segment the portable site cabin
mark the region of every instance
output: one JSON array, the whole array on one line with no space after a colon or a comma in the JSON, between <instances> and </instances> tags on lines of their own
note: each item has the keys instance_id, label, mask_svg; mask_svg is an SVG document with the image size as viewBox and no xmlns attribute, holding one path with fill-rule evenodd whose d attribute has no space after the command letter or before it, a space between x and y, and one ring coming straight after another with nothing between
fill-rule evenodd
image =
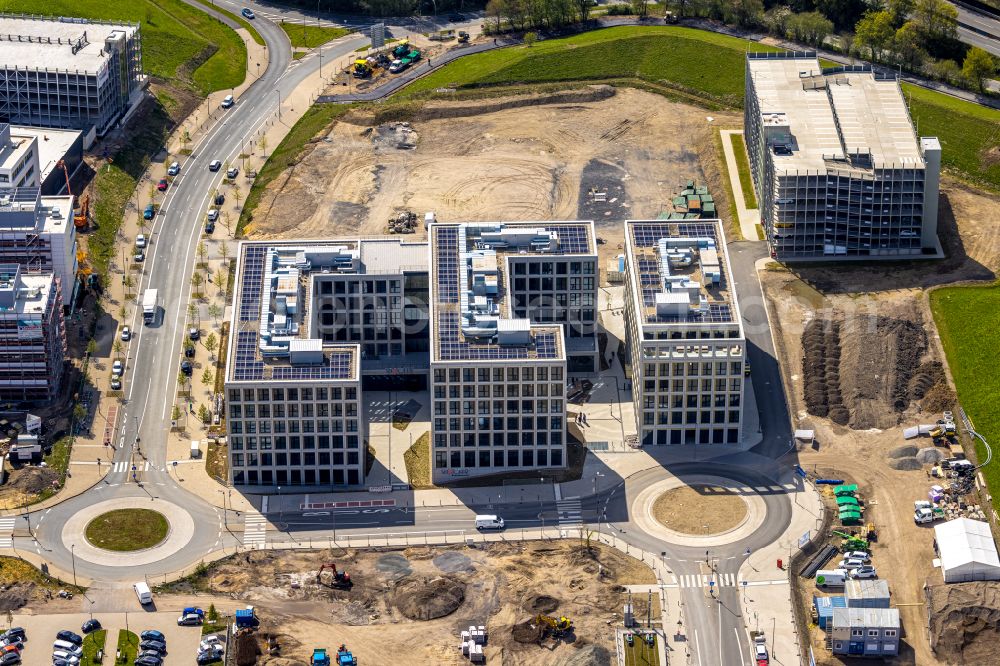
<instances>
[{"instance_id":1,"label":"portable site cabin","mask_svg":"<svg viewBox=\"0 0 1000 666\"><path fill-rule=\"evenodd\" d=\"M814 603L817 613L817 623L820 629L826 630L832 626L832 621L833 613L835 608L846 608L846 600L845 596L828 596L826 597L814 596Z\"/></svg>"}]
</instances>

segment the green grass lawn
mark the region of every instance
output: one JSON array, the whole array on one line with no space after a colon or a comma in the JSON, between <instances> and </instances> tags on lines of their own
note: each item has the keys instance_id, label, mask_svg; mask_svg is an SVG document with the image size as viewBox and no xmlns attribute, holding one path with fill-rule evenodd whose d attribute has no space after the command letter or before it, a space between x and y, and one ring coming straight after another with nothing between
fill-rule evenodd
<instances>
[{"instance_id":1,"label":"green grass lawn","mask_svg":"<svg viewBox=\"0 0 1000 666\"><path fill-rule=\"evenodd\" d=\"M211 8L238 23L249 32L255 43L263 46L265 42L254 26L240 15L234 13L229 11L220 5L214 3L209 0L198 0L198 2Z\"/></svg>"},{"instance_id":2,"label":"green grass lawn","mask_svg":"<svg viewBox=\"0 0 1000 666\"><path fill-rule=\"evenodd\" d=\"M464 57L407 87L404 96L413 96L442 87L454 88L525 83L632 78L671 85L733 107L741 107L743 95L744 54L748 45L745 40L709 32L674 26L626 26L597 30L565 38L546 40L529 47L521 46ZM754 50L779 50L755 43Z\"/></svg>"},{"instance_id":3,"label":"green grass lawn","mask_svg":"<svg viewBox=\"0 0 1000 666\"><path fill-rule=\"evenodd\" d=\"M1000 308L1000 282L990 286L968 286L939 288L930 293L930 302L932 311L957 391L958 399L978 432L989 442L994 454L994 460L982 470L994 500L994 506L1000 510L1000 411L997 407L1000 401L1000 329L997 325ZM977 439L976 446L980 461L985 460L986 451Z\"/></svg>"},{"instance_id":4,"label":"green grass lawn","mask_svg":"<svg viewBox=\"0 0 1000 666\"><path fill-rule=\"evenodd\" d=\"M138 636L134 633L123 629L119 631L117 643L117 650L122 654L122 659L120 663L128 665L133 663L138 652L139 640Z\"/></svg>"},{"instance_id":5,"label":"green grass lawn","mask_svg":"<svg viewBox=\"0 0 1000 666\"><path fill-rule=\"evenodd\" d=\"M346 112L351 107L340 104L321 104L312 106L296 123L277 147L266 147L270 153L264 166L255 178L243 207L237 229L237 236L241 236L245 228L253 219L253 215L268 184L298 160L306 145L336 118Z\"/></svg>"},{"instance_id":6,"label":"green grass lawn","mask_svg":"<svg viewBox=\"0 0 1000 666\"><path fill-rule=\"evenodd\" d=\"M130 508L111 511L97 516L86 526L85 535L88 541L95 546L103 549L115 551L131 551L149 548L161 542L168 535L169 523L163 514L147 509Z\"/></svg>"},{"instance_id":7,"label":"green grass lawn","mask_svg":"<svg viewBox=\"0 0 1000 666\"><path fill-rule=\"evenodd\" d=\"M739 178L744 198L745 204L748 209L756 209L757 206L748 157L743 136L736 134L731 134L730 136L739 174Z\"/></svg>"},{"instance_id":8,"label":"green grass lawn","mask_svg":"<svg viewBox=\"0 0 1000 666\"><path fill-rule=\"evenodd\" d=\"M282 22L280 26L288 36L293 47L314 48L350 33L348 29L332 26L320 26L304 24L299 24Z\"/></svg>"},{"instance_id":9,"label":"green grass lawn","mask_svg":"<svg viewBox=\"0 0 1000 666\"><path fill-rule=\"evenodd\" d=\"M127 2L102 0L0 0L0 11L124 21L141 24L144 68L156 78L188 80L202 94L239 85L243 80L246 69L246 47L237 34L215 19L179 0L131 0Z\"/></svg>"},{"instance_id":10,"label":"green grass lawn","mask_svg":"<svg viewBox=\"0 0 1000 666\"><path fill-rule=\"evenodd\" d=\"M97 651L105 649L107 630L102 629L93 632L85 636L82 645L83 654L80 662L80 666L98 666L103 663L96 660Z\"/></svg>"},{"instance_id":11,"label":"green grass lawn","mask_svg":"<svg viewBox=\"0 0 1000 666\"><path fill-rule=\"evenodd\" d=\"M631 648L625 643L624 658L624 662L626 666L659 666L659 656L656 646L651 647L637 635L634 640L634 644Z\"/></svg>"},{"instance_id":12,"label":"green grass lawn","mask_svg":"<svg viewBox=\"0 0 1000 666\"><path fill-rule=\"evenodd\" d=\"M909 103L911 115L921 136L938 136L942 145L942 164L965 179L994 190L1000 190L1000 111L907 84L903 84L903 91Z\"/></svg>"}]
</instances>

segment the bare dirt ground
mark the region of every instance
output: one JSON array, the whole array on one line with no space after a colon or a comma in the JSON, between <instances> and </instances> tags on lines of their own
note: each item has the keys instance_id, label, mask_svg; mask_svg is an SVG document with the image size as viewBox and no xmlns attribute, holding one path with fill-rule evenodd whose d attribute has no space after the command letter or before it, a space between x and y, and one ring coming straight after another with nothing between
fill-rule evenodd
<instances>
[{"instance_id":1,"label":"bare dirt ground","mask_svg":"<svg viewBox=\"0 0 1000 666\"><path fill-rule=\"evenodd\" d=\"M775 267L760 274L795 428L815 429L818 444L797 454L802 467L822 478L839 478L858 483L868 504L864 519L875 523L880 539L873 546L873 562L890 584L894 605L900 608L904 637L899 663L962 663L953 643L941 642L938 655L930 651L923 585L941 583L940 572L933 568L932 528L912 522L913 500L926 498L929 467L899 448L906 443L921 448L933 446L928 438L903 442L902 428L936 420L943 410L956 408L954 392L940 364L944 361L925 294L934 285L992 278L1000 266L1000 222L995 215L1000 197L980 193L948 179L943 186L940 231L948 257L939 262ZM836 663L825 650L820 631L811 632L819 663ZM811 583L803 580L799 588L808 606L815 591ZM978 644L998 646L995 640Z\"/></svg>"},{"instance_id":2,"label":"bare dirt ground","mask_svg":"<svg viewBox=\"0 0 1000 666\"><path fill-rule=\"evenodd\" d=\"M728 489L716 486L696 485L675 488L665 492L655 500L652 510L655 519L668 528L682 533L702 535L715 534L732 529L740 523L747 515L747 505L738 495Z\"/></svg>"},{"instance_id":3,"label":"bare dirt ground","mask_svg":"<svg viewBox=\"0 0 1000 666\"><path fill-rule=\"evenodd\" d=\"M410 548L405 550L256 552L221 561L195 580L170 585L168 590L184 594L197 591L261 606L261 636L274 636L281 650L262 661L280 666L307 663L314 647L333 649L345 642L363 664L397 663L401 650L405 650L407 663L468 664L458 649L461 631L472 625L486 625L489 639L485 652L489 663L587 666L607 663L614 652L614 635L607 622L621 619L622 585L655 583L654 574L645 565L613 549L595 545L589 552L583 541L495 543L485 548ZM569 640L517 641L514 628L538 613L568 616L576 628ZM349 572L355 585L349 590L337 590L315 583L320 564L332 560ZM323 580L329 583L330 573L324 572Z\"/></svg>"},{"instance_id":4,"label":"bare dirt ground","mask_svg":"<svg viewBox=\"0 0 1000 666\"><path fill-rule=\"evenodd\" d=\"M595 86L583 90L481 100L430 102L417 111L411 122L376 124L371 113L353 113L338 123L297 165L270 186L256 212L248 234L252 238L300 238L385 234L387 218L401 211L434 212L441 221L596 219L599 233L610 241L601 248L610 256L618 253L622 219L656 217L689 179L707 184L716 198L718 210L727 214L729 209L705 112L642 91ZM608 192L606 205L595 205L588 194L592 187ZM738 118L714 115L714 123L738 123ZM415 237L425 235L421 223Z\"/></svg>"}]
</instances>

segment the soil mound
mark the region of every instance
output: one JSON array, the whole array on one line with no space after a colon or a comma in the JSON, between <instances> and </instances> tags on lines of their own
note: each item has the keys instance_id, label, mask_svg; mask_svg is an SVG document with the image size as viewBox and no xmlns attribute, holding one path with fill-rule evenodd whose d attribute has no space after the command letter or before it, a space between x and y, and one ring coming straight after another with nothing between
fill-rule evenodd
<instances>
[{"instance_id":1,"label":"soil mound","mask_svg":"<svg viewBox=\"0 0 1000 666\"><path fill-rule=\"evenodd\" d=\"M449 577L439 577L431 579L413 579L401 582L397 587L394 596L394 605L406 617L413 620L430 620L450 615L464 603L466 586L463 582Z\"/></svg>"},{"instance_id":2,"label":"soil mound","mask_svg":"<svg viewBox=\"0 0 1000 666\"><path fill-rule=\"evenodd\" d=\"M561 658L551 662L553 666L608 666L612 663L610 653L606 648L592 644L588 644L583 646L573 654Z\"/></svg>"},{"instance_id":3,"label":"soil mound","mask_svg":"<svg viewBox=\"0 0 1000 666\"><path fill-rule=\"evenodd\" d=\"M890 451L887 455L890 459L895 459L915 456L918 452L918 447L911 445L903 445Z\"/></svg>"},{"instance_id":4,"label":"soil mound","mask_svg":"<svg viewBox=\"0 0 1000 666\"><path fill-rule=\"evenodd\" d=\"M25 583L15 583L0 592L0 612L4 612L17 611L26 605L31 598L35 587L34 583Z\"/></svg>"},{"instance_id":5,"label":"soil mound","mask_svg":"<svg viewBox=\"0 0 1000 666\"><path fill-rule=\"evenodd\" d=\"M930 645L938 657L946 663L966 665L1000 663L1000 582L975 582L969 583L934 585L929 587L927 597L929 620Z\"/></svg>"},{"instance_id":6,"label":"soil mound","mask_svg":"<svg viewBox=\"0 0 1000 666\"><path fill-rule=\"evenodd\" d=\"M933 447L929 447L921 449L916 455L917 460L924 464L935 464L943 459L944 455L942 451Z\"/></svg>"},{"instance_id":7,"label":"soil mound","mask_svg":"<svg viewBox=\"0 0 1000 666\"><path fill-rule=\"evenodd\" d=\"M545 595L538 595L529 598L525 604L525 610L532 613L552 614L559 607L559 600L551 596Z\"/></svg>"},{"instance_id":8,"label":"soil mound","mask_svg":"<svg viewBox=\"0 0 1000 666\"><path fill-rule=\"evenodd\" d=\"M376 563L376 568L380 571L391 575L400 578L410 575L412 572L412 567L408 559L402 555L395 553L392 553L380 556Z\"/></svg>"},{"instance_id":9,"label":"soil mound","mask_svg":"<svg viewBox=\"0 0 1000 666\"><path fill-rule=\"evenodd\" d=\"M909 456L896 459L890 461L889 465L892 469L904 471L913 471L922 469L923 465L916 457Z\"/></svg>"},{"instance_id":10,"label":"soil mound","mask_svg":"<svg viewBox=\"0 0 1000 666\"><path fill-rule=\"evenodd\" d=\"M58 483L59 475L55 470L45 467L25 467L12 474L8 487L25 494L37 494L49 488Z\"/></svg>"}]
</instances>

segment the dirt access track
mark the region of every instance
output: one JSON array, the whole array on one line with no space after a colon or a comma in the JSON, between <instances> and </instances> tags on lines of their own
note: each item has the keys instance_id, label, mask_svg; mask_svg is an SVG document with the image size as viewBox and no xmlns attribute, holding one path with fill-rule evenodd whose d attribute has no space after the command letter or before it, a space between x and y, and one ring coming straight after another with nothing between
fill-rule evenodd
<instances>
[{"instance_id":1,"label":"dirt access track","mask_svg":"<svg viewBox=\"0 0 1000 666\"><path fill-rule=\"evenodd\" d=\"M955 641L940 643L937 655L928 646L925 584L941 584L941 572L933 567L932 526L913 524L913 500L927 498L929 464L921 465L914 455L899 456L902 445L911 444L919 449L933 446L929 437L903 442L902 428L939 419L942 411L957 408L953 388L942 365L944 360L925 290L936 285L993 278L1000 267L1000 197L988 195L946 178L942 186L939 234L948 256L942 261L771 266L760 274L794 427L815 429L817 446L797 453L801 467L821 478L841 478L858 484L868 504L864 519L876 523L880 541L873 546L873 562L890 585L894 605L899 606L903 627L903 646L899 663L996 663L1000 658L1000 644L992 625L975 625L993 639L977 640L977 650L995 649L992 660L978 661L984 652L974 652L971 659L955 653ZM817 629L812 635L819 663L837 663L826 652ZM811 581L799 583L804 592L813 590ZM969 442L963 442L968 453L973 450ZM961 600L950 600L952 609Z\"/></svg>"},{"instance_id":2,"label":"dirt access track","mask_svg":"<svg viewBox=\"0 0 1000 666\"><path fill-rule=\"evenodd\" d=\"M739 117L714 114L710 124L704 110L667 101L658 95L627 88L590 86L583 89L515 97L428 103L407 112L407 123L379 123L371 111L355 110L345 116L293 167L270 184L246 233L251 238L310 238L385 234L387 218L406 209L422 215L433 210L441 221L494 221L595 219L599 233L614 241L604 248L616 249L623 219L656 218L688 179L707 184L716 198L718 211L729 213L728 195L720 176L713 138L713 124L739 125ZM588 195L591 188L607 191L607 204L595 204ZM425 235L421 223L415 237Z\"/></svg>"},{"instance_id":3,"label":"dirt access track","mask_svg":"<svg viewBox=\"0 0 1000 666\"><path fill-rule=\"evenodd\" d=\"M546 542L493 543L481 548L445 547L335 551L264 551L237 555L209 566L205 574L168 586L168 591L180 594L198 593L200 606L234 599L258 606L261 619L260 637L273 636L280 648L277 654L266 656L259 663L286 666L307 663L314 647L333 650L345 642L362 664L468 664L459 650L460 632L474 624L488 627L487 664L594 666L610 663L615 651L612 622L620 622L625 596L622 585L655 583L655 575L644 564L616 550L595 544L589 551L580 539ZM576 629L567 639L538 641L525 634L523 623L538 613L569 616ZM354 586L349 590L332 589L330 571L323 572L323 584L316 584L320 564L332 561L350 574ZM636 616L645 617L645 596L638 594Z\"/></svg>"}]
</instances>

